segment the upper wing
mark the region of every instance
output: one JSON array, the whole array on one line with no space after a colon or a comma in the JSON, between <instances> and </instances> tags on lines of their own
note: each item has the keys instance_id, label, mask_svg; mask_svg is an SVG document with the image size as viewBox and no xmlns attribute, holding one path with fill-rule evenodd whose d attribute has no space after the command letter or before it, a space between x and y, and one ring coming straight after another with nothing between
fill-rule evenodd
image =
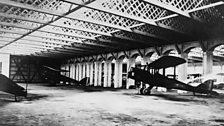
<instances>
[{"instance_id":1,"label":"upper wing","mask_svg":"<svg viewBox=\"0 0 224 126\"><path fill-rule=\"evenodd\" d=\"M55 69L48 66L42 66L50 70L57 72L70 72L67 70Z\"/></svg>"},{"instance_id":2,"label":"upper wing","mask_svg":"<svg viewBox=\"0 0 224 126\"><path fill-rule=\"evenodd\" d=\"M164 56L156 60L148 65L149 68L158 69L172 67L185 63L186 63L186 60L185 59L173 56Z\"/></svg>"}]
</instances>

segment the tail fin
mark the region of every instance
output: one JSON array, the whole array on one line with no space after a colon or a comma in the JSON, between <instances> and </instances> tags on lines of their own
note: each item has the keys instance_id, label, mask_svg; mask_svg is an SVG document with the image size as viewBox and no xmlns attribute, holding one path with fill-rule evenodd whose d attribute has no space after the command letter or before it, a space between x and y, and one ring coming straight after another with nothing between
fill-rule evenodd
<instances>
[{"instance_id":1,"label":"tail fin","mask_svg":"<svg viewBox=\"0 0 224 126\"><path fill-rule=\"evenodd\" d=\"M82 85L86 85L85 86L89 85L90 81L89 83L90 78L88 77L86 77L84 78L78 82Z\"/></svg>"},{"instance_id":2,"label":"tail fin","mask_svg":"<svg viewBox=\"0 0 224 126\"><path fill-rule=\"evenodd\" d=\"M214 82L214 80L210 79L208 80L201 84L196 87L196 92L207 94L214 95L214 96L218 96L220 94L215 91L212 91Z\"/></svg>"},{"instance_id":3,"label":"tail fin","mask_svg":"<svg viewBox=\"0 0 224 126\"><path fill-rule=\"evenodd\" d=\"M206 81L205 82L200 84L201 85L196 86L198 87L196 88L203 89L207 90L212 91L214 82L214 80L210 79Z\"/></svg>"}]
</instances>

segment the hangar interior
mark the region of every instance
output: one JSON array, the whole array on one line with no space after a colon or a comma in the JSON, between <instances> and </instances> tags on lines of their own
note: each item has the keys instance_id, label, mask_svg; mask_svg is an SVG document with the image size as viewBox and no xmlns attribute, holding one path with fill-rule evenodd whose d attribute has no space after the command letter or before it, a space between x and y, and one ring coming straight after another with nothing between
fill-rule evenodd
<instances>
[{"instance_id":1,"label":"hangar interior","mask_svg":"<svg viewBox=\"0 0 224 126\"><path fill-rule=\"evenodd\" d=\"M222 72L223 60L223 39L222 35L223 31L223 1L197 0L168 1L164 0L133 0L129 1L121 0L79 0L75 1L69 0L1 0L0 22L1 44L0 50L2 53L1 59L6 59L5 61L1 60L1 71L15 81L21 81L35 82L42 79L38 77L38 65L49 65L57 69L61 68L69 70L65 75L74 79L80 80L85 77L90 77L90 84L97 86L109 86L122 87L122 83L129 68L139 64L143 65L151 62L157 58L164 55L172 55L179 56L187 60L187 64L178 67L177 71L179 80L186 80L188 74L198 74L205 75L214 71ZM128 88L128 86L134 83L130 80L126 80L124 87ZM51 65L47 61L56 60Z\"/></svg>"},{"instance_id":2,"label":"hangar interior","mask_svg":"<svg viewBox=\"0 0 224 126\"><path fill-rule=\"evenodd\" d=\"M224 1L220 0L0 0L0 73L8 77L13 81L19 83L43 83L47 82L41 77L42 67L45 66L57 69L66 70L60 72L60 74L79 81L86 77L89 77L89 84L85 86L102 87L110 87L120 89L129 89L131 85L135 85L135 80L127 78L127 74L131 67L135 67L148 64L163 56L169 55L184 58L187 62L175 68L175 78L183 82L194 76L198 75L203 76L213 74L224 73L224 39L223 35L224 31ZM169 68L164 72L167 77L174 71L174 68ZM224 83L224 78L218 83Z\"/></svg>"}]
</instances>

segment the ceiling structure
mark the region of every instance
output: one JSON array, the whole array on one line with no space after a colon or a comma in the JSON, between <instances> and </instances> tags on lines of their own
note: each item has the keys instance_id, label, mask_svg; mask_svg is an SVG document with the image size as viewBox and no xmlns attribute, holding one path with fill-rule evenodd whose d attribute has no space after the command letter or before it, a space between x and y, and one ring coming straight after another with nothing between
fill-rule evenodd
<instances>
[{"instance_id":1,"label":"ceiling structure","mask_svg":"<svg viewBox=\"0 0 224 126\"><path fill-rule=\"evenodd\" d=\"M175 43L180 43L198 40L205 40L207 39L221 37L224 30L223 24L224 14L224 2L221 0L0 0L0 52L8 53L16 55L31 55L47 57L62 57L83 56L102 53L114 52L124 50L129 50L133 49L165 45Z\"/></svg>"}]
</instances>

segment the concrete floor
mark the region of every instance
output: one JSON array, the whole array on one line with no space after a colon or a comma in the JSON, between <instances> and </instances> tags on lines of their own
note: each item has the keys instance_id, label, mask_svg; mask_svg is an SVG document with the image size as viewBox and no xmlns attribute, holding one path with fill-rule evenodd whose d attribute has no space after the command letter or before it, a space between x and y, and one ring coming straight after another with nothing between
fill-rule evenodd
<instances>
[{"instance_id":1,"label":"concrete floor","mask_svg":"<svg viewBox=\"0 0 224 126\"><path fill-rule=\"evenodd\" d=\"M151 96L145 96L137 95L135 90L109 90L111 89L104 90L100 88L77 88L73 86L61 86L53 87L37 84L29 84L29 90L28 99L20 98L20 102L14 102L14 97L9 94L0 93L0 126L68 126L137 126L160 125L171 125L175 126L184 125L224 125L224 91L222 91L221 95L217 97L210 97L201 95L199 96L193 96L190 94L185 94L169 93L153 91Z\"/></svg>"}]
</instances>

